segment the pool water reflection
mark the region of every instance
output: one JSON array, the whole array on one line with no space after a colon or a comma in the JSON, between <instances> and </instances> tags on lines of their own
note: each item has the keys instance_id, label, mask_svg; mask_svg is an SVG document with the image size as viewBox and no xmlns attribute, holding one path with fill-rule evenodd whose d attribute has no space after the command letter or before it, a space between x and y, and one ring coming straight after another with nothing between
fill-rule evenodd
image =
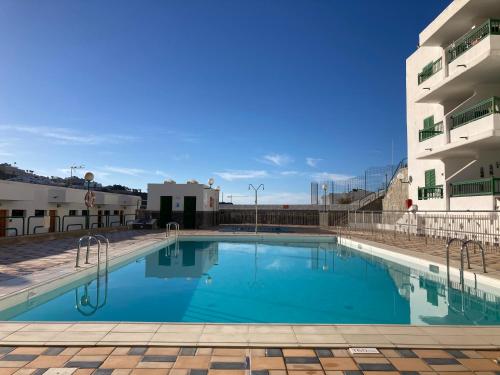
<instances>
[{"instance_id":1,"label":"pool water reflection","mask_svg":"<svg viewBox=\"0 0 500 375\"><path fill-rule=\"evenodd\" d=\"M285 323L380 324L500 324L500 297L467 286L463 294L459 289L447 288L445 278L384 260L332 242L292 242L288 243L268 242L203 241L189 240L153 252L107 274L103 273L100 278L56 291L50 300L35 299L0 313L0 319L55 321L119 321Z\"/></svg>"}]
</instances>

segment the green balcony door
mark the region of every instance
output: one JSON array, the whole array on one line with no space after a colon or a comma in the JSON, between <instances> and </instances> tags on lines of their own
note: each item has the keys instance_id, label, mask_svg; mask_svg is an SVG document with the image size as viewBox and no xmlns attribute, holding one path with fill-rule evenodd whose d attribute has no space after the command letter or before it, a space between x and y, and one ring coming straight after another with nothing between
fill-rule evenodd
<instances>
[{"instance_id":1,"label":"green balcony door","mask_svg":"<svg viewBox=\"0 0 500 375\"><path fill-rule=\"evenodd\" d=\"M436 182L435 169L431 169L433 170L429 170L425 171L425 187L429 188L430 187L434 187L436 186Z\"/></svg>"},{"instance_id":2,"label":"green balcony door","mask_svg":"<svg viewBox=\"0 0 500 375\"><path fill-rule=\"evenodd\" d=\"M186 229L195 229L196 227L196 196L185 196L184 199L184 206L183 223L183 227Z\"/></svg>"},{"instance_id":3,"label":"green balcony door","mask_svg":"<svg viewBox=\"0 0 500 375\"><path fill-rule=\"evenodd\" d=\"M160 215L158 224L160 228L165 228L167 223L171 221L172 221L172 196L161 196L160 199Z\"/></svg>"},{"instance_id":4,"label":"green balcony door","mask_svg":"<svg viewBox=\"0 0 500 375\"><path fill-rule=\"evenodd\" d=\"M430 116L430 117L424 119L424 130L432 130L432 129L434 126L434 116Z\"/></svg>"}]
</instances>

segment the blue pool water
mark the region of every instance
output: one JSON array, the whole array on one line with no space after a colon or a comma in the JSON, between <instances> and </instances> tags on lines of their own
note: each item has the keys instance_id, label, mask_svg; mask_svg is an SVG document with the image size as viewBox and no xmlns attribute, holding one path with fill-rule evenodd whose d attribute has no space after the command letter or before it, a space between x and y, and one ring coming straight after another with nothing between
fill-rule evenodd
<instances>
[{"instance_id":1,"label":"blue pool water","mask_svg":"<svg viewBox=\"0 0 500 375\"><path fill-rule=\"evenodd\" d=\"M425 273L330 242L296 242L292 243L204 241L187 240L179 242L178 252L174 245L147 254L101 276L98 283L95 277L59 289L47 296L40 296L0 313L0 320L73 321L147 321L170 322L237 322L276 323L402 324L500 324L500 297L467 287L464 292L447 287L442 277L431 273Z\"/></svg>"}]
</instances>

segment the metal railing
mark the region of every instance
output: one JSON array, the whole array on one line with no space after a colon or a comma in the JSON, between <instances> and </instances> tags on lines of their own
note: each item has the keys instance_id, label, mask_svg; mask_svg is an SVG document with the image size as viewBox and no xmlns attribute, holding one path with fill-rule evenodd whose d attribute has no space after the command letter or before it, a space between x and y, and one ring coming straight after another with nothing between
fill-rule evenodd
<instances>
[{"instance_id":1,"label":"metal railing","mask_svg":"<svg viewBox=\"0 0 500 375\"><path fill-rule=\"evenodd\" d=\"M422 142L433 137L442 134L444 130L443 123L442 121L435 124L431 127L425 129L419 130L419 142Z\"/></svg>"},{"instance_id":2,"label":"metal railing","mask_svg":"<svg viewBox=\"0 0 500 375\"><path fill-rule=\"evenodd\" d=\"M485 100L479 103L472 107L451 116L452 124L451 129L457 128L495 113L500 113L500 98L496 97L492 97Z\"/></svg>"},{"instance_id":3,"label":"metal railing","mask_svg":"<svg viewBox=\"0 0 500 375\"><path fill-rule=\"evenodd\" d=\"M463 36L453 43L447 48L448 58L448 62L450 63L476 45L482 40L491 34L496 35L500 35L500 20L490 19L478 27L475 28Z\"/></svg>"},{"instance_id":4,"label":"metal railing","mask_svg":"<svg viewBox=\"0 0 500 375\"><path fill-rule=\"evenodd\" d=\"M500 194L500 178L485 178L487 179L470 180L453 183L450 184L450 197L472 196L491 195Z\"/></svg>"},{"instance_id":5,"label":"metal railing","mask_svg":"<svg viewBox=\"0 0 500 375\"><path fill-rule=\"evenodd\" d=\"M168 222L166 226L166 236L168 239L171 235L171 227L173 227L174 228L175 238L178 238L179 234L179 229L180 227L178 223L176 222Z\"/></svg>"},{"instance_id":6,"label":"metal railing","mask_svg":"<svg viewBox=\"0 0 500 375\"><path fill-rule=\"evenodd\" d=\"M442 58L439 58L439 59L427 65L423 68L422 72L418 74L418 84L420 85L442 69Z\"/></svg>"},{"instance_id":7,"label":"metal railing","mask_svg":"<svg viewBox=\"0 0 500 375\"><path fill-rule=\"evenodd\" d=\"M25 217L23 216L0 216L0 218L4 223L0 228L0 237L1 237L5 235L10 231L11 231L15 232L15 236L19 235L19 228L22 236L23 235L25 234ZM20 223L12 223L15 225L11 225L11 224L13 220L20 221ZM15 231L12 229L16 229ZM4 232L6 233L1 233Z\"/></svg>"},{"instance_id":8,"label":"metal railing","mask_svg":"<svg viewBox=\"0 0 500 375\"><path fill-rule=\"evenodd\" d=\"M419 187L418 190L418 200L438 199L442 199L443 197L443 185L435 185L437 186L427 187Z\"/></svg>"},{"instance_id":9,"label":"metal railing","mask_svg":"<svg viewBox=\"0 0 500 375\"><path fill-rule=\"evenodd\" d=\"M350 212L330 216L329 225L335 228L341 227L344 237L355 235L372 239L381 239L385 242L394 242L400 244L407 241L421 241L423 246L433 243L442 243L452 238L458 238L462 240L474 240L479 242L485 247L485 251L494 252L500 254L500 211L419 211L415 212L409 211L348 211Z\"/></svg>"}]
</instances>

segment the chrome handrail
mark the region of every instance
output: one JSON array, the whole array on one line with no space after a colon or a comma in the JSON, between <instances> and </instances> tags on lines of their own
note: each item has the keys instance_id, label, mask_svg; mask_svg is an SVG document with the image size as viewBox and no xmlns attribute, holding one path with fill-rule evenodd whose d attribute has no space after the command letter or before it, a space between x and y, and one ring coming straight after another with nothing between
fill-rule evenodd
<instances>
[{"instance_id":1,"label":"chrome handrail","mask_svg":"<svg viewBox=\"0 0 500 375\"><path fill-rule=\"evenodd\" d=\"M464 277L463 270L464 262L463 255L464 249L463 244L465 240L458 238L454 237L456 238L451 238L447 241L446 248L446 255L447 273L447 277L448 287L450 284L450 273L449 271L450 267L449 262L450 264L449 257L449 249L452 243L458 241L462 244L460 252L460 283L463 288L464 281ZM467 251L467 256L469 267L470 269L470 264L468 252Z\"/></svg>"},{"instance_id":2,"label":"chrome handrail","mask_svg":"<svg viewBox=\"0 0 500 375\"><path fill-rule=\"evenodd\" d=\"M87 246L86 259L85 264L86 264L90 263L88 261L91 243L93 239L96 243L98 247L98 263L100 259L100 242L95 236L87 235L82 237L81 237L78 242L77 252L75 268L79 268L80 252L82 244L82 241L87 240Z\"/></svg>"},{"instance_id":3,"label":"chrome handrail","mask_svg":"<svg viewBox=\"0 0 500 375\"><path fill-rule=\"evenodd\" d=\"M180 227L178 223L176 222L168 222L166 226L166 237L169 238L171 233L171 227L174 226L175 233L176 239L179 235L179 229Z\"/></svg>"},{"instance_id":4,"label":"chrome handrail","mask_svg":"<svg viewBox=\"0 0 500 375\"><path fill-rule=\"evenodd\" d=\"M80 238L78 242L76 261L75 268L79 268L81 246L83 241L87 239L87 248L85 258L85 264L89 264L89 258L91 242L94 240L98 247L97 252L98 261L98 265L100 265L100 260L101 240L105 241L106 247L105 246L106 266L107 267L109 259L108 253L109 245L109 240L104 236L100 234L94 235L87 235Z\"/></svg>"},{"instance_id":5,"label":"chrome handrail","mask_svg":"<svg viewBox=\"0 0 500 375\"><path fill-rule=\"evenodd\" d=\"M471 239L471 240L464 241L462 246L465 247L467 254L468 261L469 259L468 245L472 243L478 245L481 251L482 265L484 274L485 273L487 273L486 267L486 263L485 256L484 248L481 242L476 240ZM470 262L468 262L468 267L470 270Z\"/></svg>"},{"instance_id":6,"label":"chrome handrail","mask_svg":"<svg viewBox=\"0 0 500 375\"><path fill-rule=\"evenodd\" d=\"M105 241L106 247L105 246L106 264L106 268L107 266L109 261L108 250L109 246L109 242L108 238L103 235L99 234L97 234L93 236L98 239L98 241L102 240ZM87 256L88 258L88 253Z\"/></svg>"}]
</instances>

